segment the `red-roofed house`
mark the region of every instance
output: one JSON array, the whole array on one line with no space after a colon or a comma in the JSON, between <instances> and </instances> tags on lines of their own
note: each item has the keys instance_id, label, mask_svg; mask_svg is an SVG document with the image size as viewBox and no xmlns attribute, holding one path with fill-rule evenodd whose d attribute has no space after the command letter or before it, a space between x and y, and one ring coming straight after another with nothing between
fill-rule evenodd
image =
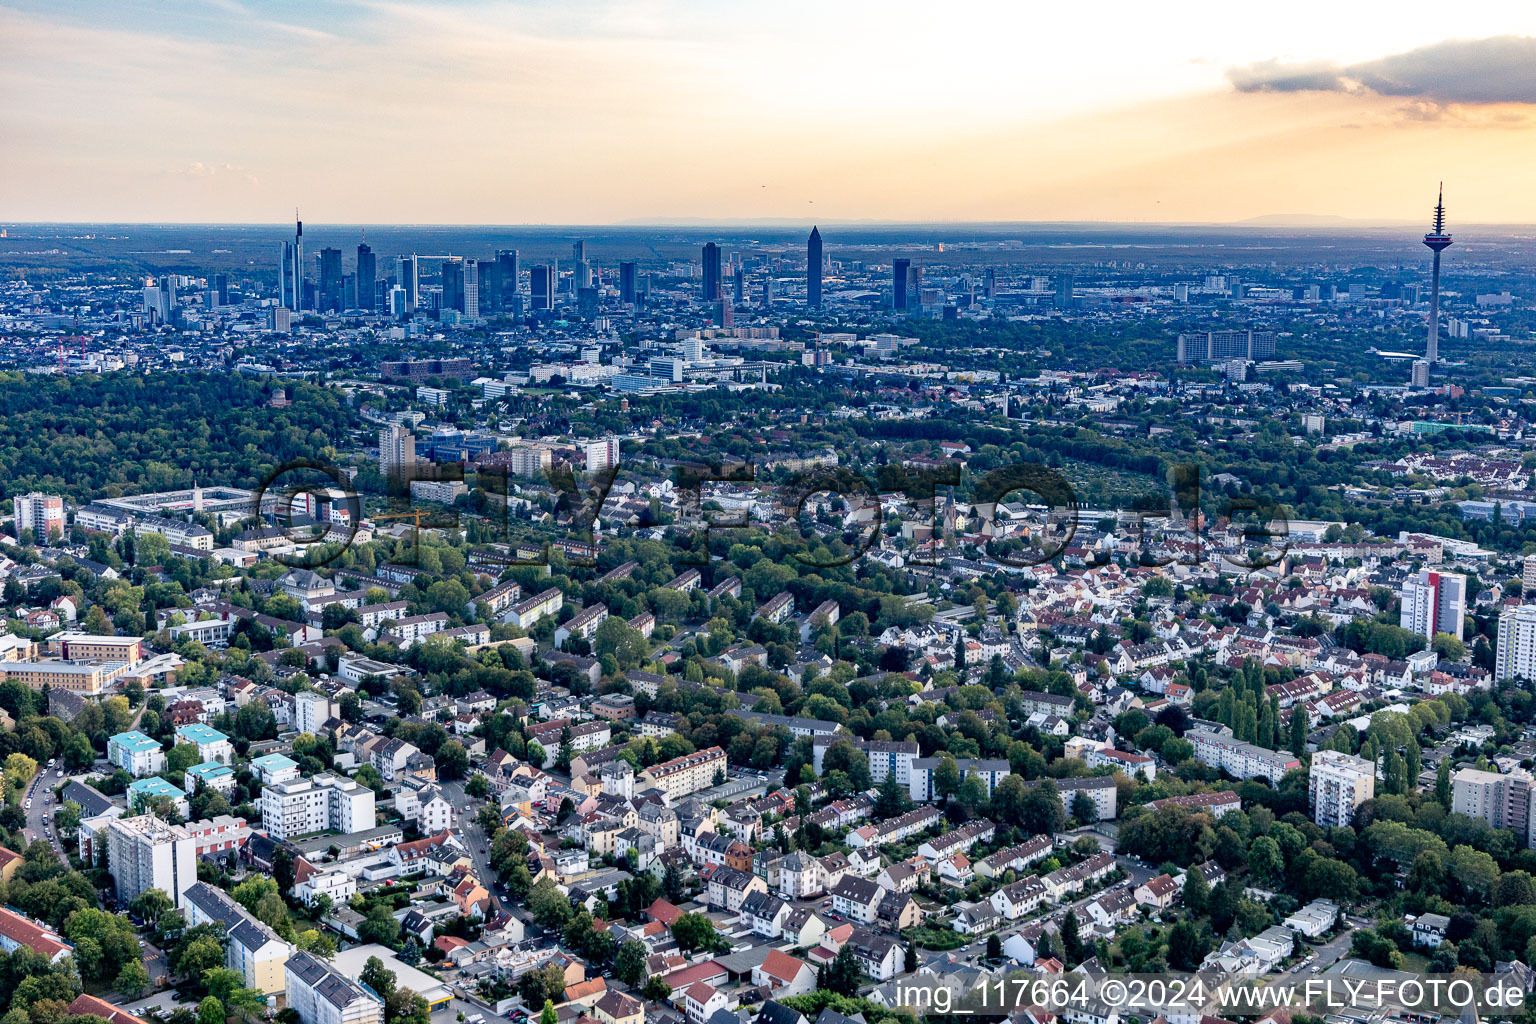
<instances>
[{"instance_id":1,"label":"red-roofed house","mask_svg":"<svg viewBox=\"0 0 1536 1024\"><path fill-rule=\"evenodd\" d=\"M816 988L816 972L806 962L776 949L769 952L763 963L752 969L752 981L754 985L766 986L773 992L774 998L779 999L809 993Z\"/></svg>"},{"instance_id":2,"label":"red-roofed house","mask_svg":"<svg viewBox=\"0 0 1536 1024\"><path fill-rule=\"evenodd\" d=\"M6 908L0 908L0 947L10 952L24 945L47 958L54 964L64 956L72 953L73 947L64 941L61 936L42 925Z\"/></svg>"},{"instance_id":3,"label":"red-roofed house","mask_svg":"<svg viewBox=\"0 0 1536 1024\"><path fill-rule=\"evenodd\" d=\"M658 898L645 911L648 918L653 921L659 921L666 925L669 929L683 912L679 908L662 898Z\"/></svg>"},{"instance_id":4,"label":"red-roofed house","mask_svg":"<svg viewBox=\"0 0 1536 1024\"><path fill-rule=\"evenodd\" d=\"M71 1015L87 1015L99 1017L113 1024L148 1024L143 1019L133 1015L111 1003L92 995L82 994L69 1004L68 1011Z\"/></svg>"},{"instance_id":5,"label":"red-roofed house","mask_svg":"<svg viewBox=\"0 0 1536 1024\"><path fill-rule=\"evenodd\" d=\"M726 1009L728 1001L726 995L703 981L687 987L683 995L683 1004L687 1018L693 1024L703 1024L718 1010Z\"/></svg>"}]
</instances>

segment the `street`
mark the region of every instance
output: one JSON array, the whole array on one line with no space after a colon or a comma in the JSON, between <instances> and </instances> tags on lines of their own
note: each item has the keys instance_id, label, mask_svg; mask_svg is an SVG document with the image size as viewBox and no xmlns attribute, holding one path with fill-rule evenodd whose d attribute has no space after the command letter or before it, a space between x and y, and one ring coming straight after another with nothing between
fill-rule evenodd
<instances>
[{"instance_id":1,"label":"street","mask_svg":"<svg viewBox=\"0 0 1536 1024\"><path fill-rule=\"evenodd\" d=\"M485 884L490 896L493 914L503 909L496 890L497 874L492 867L489 855L490 839L475 821L476 813L484 801L467 796L464 787L468 779L463 779L437 783L453 808L453 829L460 836L480 878Z\"/></svg>"},{"instance_id":2,"label":"street","mask_svg":"<svg viewBox=\"0 0 1536 1024\"><path fill-rule=\"evenodd\" d=\"M28 785L24 799L26 825L24 832L29 841L44 839L47 830L52 828L52 818L58 807L53 798L53 789L58 785L64 783L67 779L57 775L58 769L43 767ZM67 860L61 839L55 830L50 842L61 860ZM31 807L25 807L26 799L31 799Z\"/></svg>"}]
</instances>

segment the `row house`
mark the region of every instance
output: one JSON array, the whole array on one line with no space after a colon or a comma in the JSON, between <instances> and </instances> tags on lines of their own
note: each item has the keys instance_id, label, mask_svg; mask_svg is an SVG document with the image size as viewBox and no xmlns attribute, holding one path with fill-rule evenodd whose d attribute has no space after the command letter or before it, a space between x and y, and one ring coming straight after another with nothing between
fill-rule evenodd
<instances>
[{"instance_id":1,"label":"row house","mask_svg":"<svg viewBox=\"0 0 1536 1024\"><path fill-rule=\"evenodd\" d=\"M908 811L901 815L878 824L865 825L848 833L846 841L851 848L879 847L902 841L939 824L943 819L942 813L931 805Z\"/></svg>"},{"instance_id":2,"label":"row house","mask_svg":"<svg viewBox=\"0 0 1536 1024\"><path fill-rule=\"evenodd\" d=\"M1091 856L1081 863L1049 873L1042 880L1048 895L1053 899L1060 899L1064 894L1081 892L1085 887L1105 877L1115 870L1115 862L1112 856L1106 853L1099 853Z\"/></svg>"},{"instance_id":3,"label":"row house","mask_svg":"<svg viewBox=\"0 0 1536 1024\"><path fill-rule=\"evenodd\" d=\"M1013 921L1039 908L1047 896L1047 888L1039 877L1032 875L1014 882L995 891L990 898L991 906L1000 917L1008 921Z\"/></svg>"},{"instance_id":4,"label":"row house","mask_svg":"<svg viewBox=\"0 0 1536 1024\"><path fill-rule=\"evenodd\" d=\"M1010 870L1017 873L1050 856L1055 848L1049 836L1037 836L1023 843L1002 849L978 862L975 869L976 873L988 878L998 877Z\"/></svg>"},{"instance_id":5,"label":"row house","mask_svg":"<svg viewBox=\"0 0 1536 1024\"><path fill-rule=\"evenodd\" d=\"M996 827L991 821L982 819L970 822L959 828L929 840L918 847L917 853L932 863L959 853L967 852L976 842L989 841L995 833Z\"/></svg>"}]
</instances>

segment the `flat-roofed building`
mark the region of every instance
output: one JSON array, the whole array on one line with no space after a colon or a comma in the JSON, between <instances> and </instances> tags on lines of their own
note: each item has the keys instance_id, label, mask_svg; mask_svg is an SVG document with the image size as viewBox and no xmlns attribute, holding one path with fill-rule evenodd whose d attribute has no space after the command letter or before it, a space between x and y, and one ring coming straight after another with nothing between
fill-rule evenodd
<instances>
[{"instance_id":1,"label":"flat-roofed building","mask_svg":"<svg viewBox=\"0 0 1536 1024\"><path fill-rule=\"evenodd\" d=\"M180 826L168 824L151 814L113 819L107 826L108 868L115 882L119 904L126 905L148 889L156 888L167 894L175 906L182 907L185 891L197 882L195 842L191 834Z\"/></svg>"},{"instance_id":2,"label":"flat-roofed building","mask_svg":"<svg viewBox=\"0 0 1536 1024\"><path fill-rule=\"evenodd\" d=\"M38 661L0 663L0 681L16 680L35 690L64 690L89 696L96 696L106 691L113 683L130 670L129 663L121 661L70 661L46 659Z\"/></svg>"},{"instance_id":3,"label":"flat-roofed building","mask_svg":"<svg viewBox=\"0 0 1536 1024\"><path fill-rule=\"evenodd\" d=\"M47 638L48 651L67 661L116 661L134 664L143 658L141 638L90 634L79 631L67 631Z\"/></svg>"}]
</instances>

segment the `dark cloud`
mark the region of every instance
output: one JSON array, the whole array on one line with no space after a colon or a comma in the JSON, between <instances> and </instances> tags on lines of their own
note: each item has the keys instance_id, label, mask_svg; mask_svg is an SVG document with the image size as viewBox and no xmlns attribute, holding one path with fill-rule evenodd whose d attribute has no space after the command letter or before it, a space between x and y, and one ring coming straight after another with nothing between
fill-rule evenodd
<instances>
[{"instance_id":1,"label":"dark cloud","mask_svg":"<svg viewBox=\"0 0 1536 1024\"><path fill-rule=\"evenodd\" d=\"M1416 98L1437 104L1474 104L1513 103L1536 104L1536 37L1502 36L1478 40L1452 40L1350 66L1270 60L1227 70L1227 78L1239 92L1364 91L1387 96Z\"/></svg>"}]
</instances>

